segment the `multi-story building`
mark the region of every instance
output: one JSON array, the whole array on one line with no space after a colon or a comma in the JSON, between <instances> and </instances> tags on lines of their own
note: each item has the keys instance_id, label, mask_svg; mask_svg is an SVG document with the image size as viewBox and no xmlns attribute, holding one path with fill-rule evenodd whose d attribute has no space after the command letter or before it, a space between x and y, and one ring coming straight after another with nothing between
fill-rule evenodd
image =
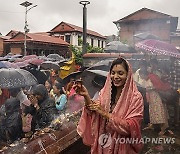
<instances>
[{"instance_id":1,"label":"multi-story building","mask_svg":"<svg viewBox=\"0 0 180 154\"><path fill-rule=\"evenodd\" d=\"M81 46L81 42L83 35L83 28L80 27L75 25L64 22L62 22L56 26L49 32L51 36L59 37L65 41L71 44L72 45ZM87 43L92 46L95 47L97 47L104 48L105 46L106 37L96 32L91 30L87 30Z\"/></svg>"},{"instance_id":2,"label":"multi-story building","mask_svg":"<svg viewBox=\"0 0 180 154\"><path fill-rule=\"evenodd\" d=\"M134 35L147 32L154 35L158 37L162 40L170 43L171 38L170 37L170 36L172 32L176 32L178 21L178 17L174 17L170 15L156 11L147 8L143 8L129 15L114 22L116 25L119 31L120 39L121 42L126 42L130 45L134 45L135 41L134 39Z\"/></svg>"}]
</instances>

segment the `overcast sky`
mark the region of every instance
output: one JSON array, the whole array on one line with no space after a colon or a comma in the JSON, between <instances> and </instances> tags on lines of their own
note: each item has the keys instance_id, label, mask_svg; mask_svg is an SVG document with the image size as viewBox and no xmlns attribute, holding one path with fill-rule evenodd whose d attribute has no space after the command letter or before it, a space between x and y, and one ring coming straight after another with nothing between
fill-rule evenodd
<instances>
[{"instance_id":1,"label":"overcast sky","mask_svg":"<svg viewBox=\"0 0 180 154\"><path fill-rule=\"evenodd\" d=\"M99 33L103 35L108 35L117 34L117 28L113 22L126 16L144 7L174 16L180 18L180 0L90 0L90 5L87 6L87 28L91 30L97 31ZM28 13L28 23L30 32L46 32L52 29L62 21L66 22L82 27L83 11L83 6L79 4L79 0L27 0L30 2L38 6L32 9ZM26 0L0 0L0 31L4 36L11 30L24 31L25 6L18 5Z\"/></svg>"}]
</instances>

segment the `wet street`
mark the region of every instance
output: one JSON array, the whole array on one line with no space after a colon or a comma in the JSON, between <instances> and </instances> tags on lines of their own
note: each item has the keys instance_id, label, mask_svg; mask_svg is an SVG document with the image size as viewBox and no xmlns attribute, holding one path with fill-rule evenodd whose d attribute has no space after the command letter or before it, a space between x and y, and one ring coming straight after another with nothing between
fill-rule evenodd
<instances>
[{"instance_id":1,"label":"wet street","mask_svg":"<svg viewBox=\"0 0 180 154\"><path fill-rule=\"evenodd\" d=\"M144 145L143 152L142 150L141 154L180 154L180 134L179 127L175 126L173 126L173 117L170 117L170 121L169 126L170 124L169 130L170 130L174 133L172 134L166 132L162 137L158 136L159 128L154 127L156 128L153 130L143 130L142 133L142 137L151 139L151 141L145 144ZM152 141L153 139L158 140L159 138L159 142L161 140L166 140L166 142L169 138L170 143L165 142L160 144L157 143ZM174 141L176 142L171 142Z\"/></svg>"}]
</instances>

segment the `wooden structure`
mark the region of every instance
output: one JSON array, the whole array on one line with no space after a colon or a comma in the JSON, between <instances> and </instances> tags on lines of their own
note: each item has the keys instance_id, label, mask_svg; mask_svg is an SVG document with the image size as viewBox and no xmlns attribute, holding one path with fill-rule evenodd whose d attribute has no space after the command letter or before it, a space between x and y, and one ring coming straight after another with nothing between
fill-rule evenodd
<instances>
[{"instance_id":1,"label":"wooden structure","mask_svg":"<svg viewBox=\"0 0 180 154\"><path fill-rule=\"evenodd\" d=\"M170 36L171 32L175 32L177 28L178 21L178 17L174 17L170 15L166 14L156 11L147 8L143 8L125 17L114 22L116 25L119 31L120 39L121 42L126 42L130 45L134 45L134 35L140 33L147 32L154 35L158 36L162 40L168 42L170 42Z\"/></svg>"},{"instance_id":2,"label":"wooden structure","mask_svg":"<svg viewBox=\"0 0 180 154\"><path fill-rule=\"evenodd\" d=\"M69 43L66 42L59 38L57 38L50 36L42 34L34 33L29 33L28 32L26 42L27 40L27 55L35 54L38 55L44 55L53 54L55 53L60 55L64 57L64 58L68 58L71 57L71 53L69 49ZM6 49L4 52L4 56L5 55L10 52L14 54L24 54L24 33L20 32L19 32L13 36L9 39L4 41L4 45Z\"/></svg>"},{"instance_id":3,"label":"wooden structure","mask_svg":"<svg viewBox=\"0 0 180 154\"><path fill-rule=\"evenodd\" d=\"M11 37L7 36L0 36L0 55L4 56L3 55L5 49L4 46L4 41L9 39Z\"/></svg>"},{"instance_id":4,"label":"wooden structure","mask_svg":"<svg viewBox=\"0 0 180 154\"><path fill-rule=\"evenodd\" d=\"M76 130L77 128L77 120L79 120L79 114L78 117L74 117L73 116L74 120L67 121L62 124L62 126L55 129L48 129L48 131L47 132L47 128L40 130L34 133L33 137L29 139L28 143L24 143L21 139L21 141L17 141L1 149L0 153L1 152L5 154L15 153L28 154L60 154L58 153L67 154L78 154L76 153L82 154L86 153L91 149L83 144L81 139Z\"/></svg>"}]
</instances>

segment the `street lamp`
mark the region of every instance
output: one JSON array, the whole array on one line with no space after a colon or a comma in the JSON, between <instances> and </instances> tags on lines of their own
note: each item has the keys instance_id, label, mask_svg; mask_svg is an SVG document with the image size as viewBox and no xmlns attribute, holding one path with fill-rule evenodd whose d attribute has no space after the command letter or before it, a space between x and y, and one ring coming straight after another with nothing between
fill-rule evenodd
<instances>
[{"instance_id":1,"label":"street lamp","mask_svg":"<svg viewBox=\"0 0 180 154\"><path fill-rule=\"evenodd\" d=\"M24 41L24 56L28 55L27 54L27 45L26 36L29 31L27 21L27 15L28 11L37 6L38 5L35 5L29 8L27 8L33 4L27 1L24 2L19 5L21 5L25 7L25 23L24 30L25 34Z\"/></svg>"},{"instance_id":2,"label":"street lamp","mask_svg":"<svg viewBox=\"0 0 180 154\"><path fill-rule=\"evenodd\" d=\"M83 48L82 52L83 56L86 52L86 49L87 43L86 39L87 35L87 10L86 5L90 4L90 2L88 1L80 1L79 3L83 5L83 46L82 50Z\"/></svg>"}]
</instances>

